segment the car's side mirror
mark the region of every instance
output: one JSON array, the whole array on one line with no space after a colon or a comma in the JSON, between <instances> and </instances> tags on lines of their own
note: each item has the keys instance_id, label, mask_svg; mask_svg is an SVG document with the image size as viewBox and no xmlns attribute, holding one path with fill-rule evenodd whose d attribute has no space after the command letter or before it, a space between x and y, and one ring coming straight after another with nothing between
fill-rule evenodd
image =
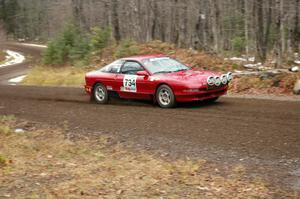
<instances>
[{"instance_id":1,"label":"car's side mirror","mask_svg":"<svg viewBox=\"0 0 300 199\"><path fill-rule=\"evenodd\" d=\"M145 77L149 76L149 73L148 72L144 70L145 71L138 71L136 74L139 76L145 76Z\"/></svg>"}]
</instances>

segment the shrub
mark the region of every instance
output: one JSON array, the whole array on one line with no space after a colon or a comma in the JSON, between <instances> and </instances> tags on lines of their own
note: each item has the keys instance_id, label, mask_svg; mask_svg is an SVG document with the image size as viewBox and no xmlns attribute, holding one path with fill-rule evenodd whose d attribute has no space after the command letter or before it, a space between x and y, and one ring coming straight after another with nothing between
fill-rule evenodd
<instances>
[{"instance_id":1,"label":"shrub","mask_svg":"<svg viewBox=\"0 0 300 199\"><path fill-rule=\"evenodd\" d=\"M6 57L6 53L4 51L0 50L0 63L4 61L5 61Z\"/></svg>"},{"instance_id":2,"label":"shrub","mask_svg":"<svg viewBox=\"0 0 300 199\"><path fill-rule=\"evenodd\" d=\"M106 47L110 44L112 36L112 33L111 28L108 28L102 29L98 27L94 27L92 30L91 36L91 44L93 51L100 52Z\"/></svg>"},{"instance_id":3,"label":"shrub","mask_svg":"<svg viewBox=\"0 0 300 199\"><path fill-rule=\"evenodd\" d=\"M115 55L116 58L120 58L128 56L130 56L138 54L139 50L135 41L128 39L124 40L120 43L120 44L116 50Z\"/></svg>"},{"instance_id":4,"label":"shrub","mask_svg":"<svg viewBox=\"0 0 300 199\"><path fill-rule=\"evenodd\" d=\"M91 50L88 39L83 37L79 37L76 42L75 42L73 47L71 48L70 48L68 57L72 62L72 64L76 65L76 63L80 62L82 66L83 65L88 64L90 57L90 52Z\"/></svg>"},{"instance_id":5,"label":"shrub","mask_svg":"<svg viewBox=\"0 0 300 199\"><path fill-rule=\"evenodd\" d=\"M0 135L9 135L11 132L11 130L9 126L4 125L0 125Z\"/></svg>"},{"instance_id":6,"label":"shrub","mask_svg":"<svg viewBox=\"0 0 300 199\"><path fill-rule=\"evenodd\" d=\"M44 64L49 65L60 65L65 63L69 61L73 64L77 61L83 61L88 62L90 52L90 48L88 38L83 34L81 32L76 26L72 25L68 25L61 34L60 34L51 41L49 42L48 47L45 53L44 52L43 60Z\"/></svg>"},{"instance_id":7,"label":"shrub","mask_svg":"<svg viewBox=\"0 0 300 199\"><path fill-rule=\"evenodd\" d=\"M7 166L7 161L8 163L7 158L0 154L0 168L6 166Z\"/></svg>"},{"instance_id":8,"label":"shrub","mask_svg":"<svg viewBox=\"0 0 300 199\"><path fill-rule=\"evenodd\" d=\"M234 38L233 38L231 42L232 42L233 50L238 53L240 53L244 51L245 47L245 41L244 37L236 37Z\"/></svg>"}]
</instances>

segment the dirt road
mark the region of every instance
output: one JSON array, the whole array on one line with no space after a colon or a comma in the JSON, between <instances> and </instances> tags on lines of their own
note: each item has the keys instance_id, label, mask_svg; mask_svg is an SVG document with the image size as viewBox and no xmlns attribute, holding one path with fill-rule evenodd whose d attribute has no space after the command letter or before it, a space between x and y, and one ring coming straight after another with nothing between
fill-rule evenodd
<instances>
[{"instance_id":1,"label":"dirt road","mask_svg":"<svg viewBox=\"0 0 300 199\"><path fill-rule=\"evenodd\" d=\"M186 104L174 109L161 109L149 103L119 100L114 100L110 105L98 105L90 103L82 89L74 88L65 88L10 86L1 85L0 90L0 114L12 114L18 117L38 122L61 126L68 126L71 133L67 136L74 137L85 132L86 137L101 134L107 134L115 137L119 142L129 143L136 149L150 150L171 158L186 157L206 159L224 164L244 164L253 169L253 175L263 175L276 183L283 183L295 189L300 189L300 101L259 100L255 99L231 98L223 98L216 103L211 105L200 103ZM0 79L7 78L7 73L0 70Z\"/></svg>"},{"instance_id":2,"label":"dirt road","mask_svg":"<svg viewBox=\"0 0 300 199\"><path fill-rule=\"evenodd\" d=\"M26 46L22 44L12 43L0 43L0 50L10 50L20 52L25 56L26 56L26 59L24 63L12 65L13 66L8 66L0 68L0 84L8 84L8 80L12 78L20 76L26 74L29 68L33 66L40 60L42 51L43 51L43 48L41 48L30 46Z\"/></svg>"}]
</instances>

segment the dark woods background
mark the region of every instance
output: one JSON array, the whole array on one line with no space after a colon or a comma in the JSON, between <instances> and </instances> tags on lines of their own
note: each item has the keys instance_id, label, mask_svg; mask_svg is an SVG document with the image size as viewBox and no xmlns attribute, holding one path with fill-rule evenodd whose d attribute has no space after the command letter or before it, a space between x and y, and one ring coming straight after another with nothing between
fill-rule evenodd
<instances>
[{"instance_id":1,"label":"dark woods background","mask_svg":"<svg viewBox=\"0 0 300 199\"><path fill-rule=\"evenodd\" d=\"M179 47L199 49L220 54L230 53L239 54L255 54L261 61L265 61L268 55L274 55L279 59L279 63L284 58L292 57L295 52L299 51L300 31L299 13L300 7L300 0L0 0L0 26L2 38L6 32L9 38L46 41L54 36L68 23L72 21L84 31L89 31L93 26L110 27L116 41L129 38L139 42L146 42L154 39L175 44Z\"/></svg>"}]
</instances>

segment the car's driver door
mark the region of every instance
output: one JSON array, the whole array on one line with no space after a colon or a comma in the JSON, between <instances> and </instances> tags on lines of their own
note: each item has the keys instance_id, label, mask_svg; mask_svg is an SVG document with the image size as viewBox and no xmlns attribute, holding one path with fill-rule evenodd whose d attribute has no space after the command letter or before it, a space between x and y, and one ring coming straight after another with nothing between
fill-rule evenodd
<instances>
[{"instance_id":1,"label":"car's driver door","mask_svg":"<svg viewBox=\"0 0 300 199\"><path fill-rule=\"evenodd\" d=\"M116 79L118 87L118 92L120 96L120 97L124 98L141 99L150 99L149 86L150 81L149 80L149 76L138 76L137 73L139 71L143 71L145 70L141 64L135 61L125 61L125 62L121 68L120 72L117 76Z\"/></svg>"}]
</instances>

